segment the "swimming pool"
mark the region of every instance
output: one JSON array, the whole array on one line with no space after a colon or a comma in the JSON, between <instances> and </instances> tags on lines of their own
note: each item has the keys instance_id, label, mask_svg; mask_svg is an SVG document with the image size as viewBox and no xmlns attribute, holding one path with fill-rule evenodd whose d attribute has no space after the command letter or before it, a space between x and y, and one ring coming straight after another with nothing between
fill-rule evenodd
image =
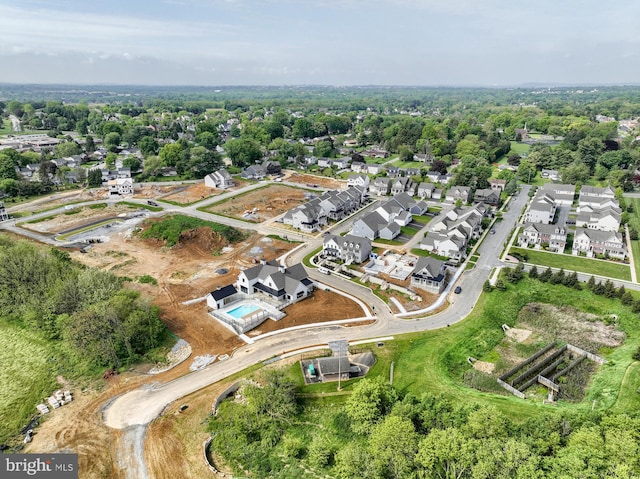
<instances>
[{"instance_id":1,"label":"swimming pool","mask_svg":"<svg viewBox=\"0 0 640 479\"><path fill-rule=\"evenodd\" d=\"M261 309L260 307L252 304L245 304L225 312L233 317L238 319L250 314Z\"/></svg>"}]
</instances>

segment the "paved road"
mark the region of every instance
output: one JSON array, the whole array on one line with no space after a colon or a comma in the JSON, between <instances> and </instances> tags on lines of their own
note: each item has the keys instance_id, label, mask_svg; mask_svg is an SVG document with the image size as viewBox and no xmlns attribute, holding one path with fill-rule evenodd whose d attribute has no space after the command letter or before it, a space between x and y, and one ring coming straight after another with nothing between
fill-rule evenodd
<instances>
[{"instance_id":1,"label":"paved road","mask_svg":"<svg viewBox=\"0 0 640 479\"><path fill-rule=\"evenodd\" d=\"M135 425L147 424L158 416L169 403L264 360L298 349L325 344L331 340L344 339L351 341L441 328L461 320L471 312L493 267L499 263L497 258L510 232L527 200L527 192L523 191L516 197L503 215L503 219L496 227L496 233L487 237L479 249L480 257L475 268L463 274L459 282L464 291L461 295L450 294L450 307L439 313L420 319L398 319L391 314L387 305L365 288L352 282L343 280L333 275L323 275L314 270L310 271L312 279L320 281L359 297L364 301L376 306L377 320L374 324L355 327L325 326L303 331L293 331L266 338L235 352L229 360L215 363L204 370L195 372L151 389L136 390L119 397L104 411L104 421L111 427L120 429ZM308 253L321 238L317 238L307 246L300 248L290 255L290 262L297 262Z\"/></svg>"}]
</instances>

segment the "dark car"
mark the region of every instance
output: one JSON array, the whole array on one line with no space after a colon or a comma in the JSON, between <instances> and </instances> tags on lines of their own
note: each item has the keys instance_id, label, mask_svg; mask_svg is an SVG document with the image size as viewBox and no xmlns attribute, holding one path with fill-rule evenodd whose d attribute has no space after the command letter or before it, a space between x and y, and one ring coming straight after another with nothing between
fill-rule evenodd
<instances>
[{"instance_id":1,"label":"dark car","mask_svg":"<svg viewBox=\"0 0 640 479\"><path fill-rule=\"evenodd\" d=\"M454 293L456 294L460 294L462 290L460 286L458 286L454 289Z\"/></svg>"}]
</instances>

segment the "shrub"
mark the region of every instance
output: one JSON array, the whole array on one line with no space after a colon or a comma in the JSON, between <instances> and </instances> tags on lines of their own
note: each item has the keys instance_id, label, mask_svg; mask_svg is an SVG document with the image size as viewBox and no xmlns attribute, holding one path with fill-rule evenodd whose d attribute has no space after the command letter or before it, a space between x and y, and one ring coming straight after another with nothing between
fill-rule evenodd
<instances>
[{"instance_id":1,"label":"shrub","mask_svg":"<svg viewBox=\"0 0 640 479\"><path fill-rule=\"evenodd\" d=\"M158 284L157 280L153 277L149 275L143 275L138 278L138 283L158 285L156 284Z\"/></svg>"}]
</instances>

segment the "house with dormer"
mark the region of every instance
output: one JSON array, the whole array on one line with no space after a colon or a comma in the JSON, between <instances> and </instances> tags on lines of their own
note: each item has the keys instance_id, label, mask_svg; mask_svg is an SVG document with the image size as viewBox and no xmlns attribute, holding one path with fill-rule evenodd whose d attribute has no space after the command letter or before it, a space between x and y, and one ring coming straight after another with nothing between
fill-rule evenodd
<instances>
[{"instance_id":1,"label":"house with dormer","mask_svg":"<svg viewBox=\"0 0 640 479\"><path fill-rule=\"evenodd\" d=\"M235 287L241 293L252 295L264 295L281 302L295 302L308 296L313 292L314 284L309 278L304 266L300 263L287 267L279 264L275 261L269 261L240 272Z\"/></svg>"},{"instance_id":2,"label":"house with dormer","mask_svg":"<svg viewBox=\"0 0 640 479\"><path fill-rule=\"evenodd\" d=\"M392 181L391 188L391 194L394 195L399 194L405 192L409 190L413 184L413 182L410 177L397 177Z\"/></svg>"},{"instance_id":3,"label":"house with dormer","mask_svg":"<svg viewBox=\"0 0 640 479\"><path fill-rule=\"evenodd\" d=\"M468 203L470 199L471 188L467 186L453 186L447 191L446 196L446 201L454 203L459 200L464 203Z\"/></svg>"},{"instance_id":4,"label":"house with dormer","mask_svg":"<svg viewBox=\"0 0 640 479\"><path fill-rule=\"evenodd\" d=\"M438 294L442 292L446 286L446 266L444 261L429 257L420 257L416 263L415 268L411 276L410 285L414 287Z\"/></svg>"},{"instance_id":5,"label":"house with dormer","mask_svg":"<svg viewBox=\"0 0 640 479\"><path fill-rule=\"evenodd\" d=\"M583 254L590 257L601 255L623 260L627 257L627 251L621 234L613 231L606 231L592 230L584 228L576 228L572 250L572 254L576 255Z\"/></svg>"},{"instance_id":6,"label":"house with dormer","mask_svg":"<svg viewBox=\"0 0 640 479\"><path fill-rule=\"evenodd\" d=\"M435 187L436 186L432 183L423 182L418 185L417 191L416 193L419 198L424 199L431 199Z\"/></svg>"},{"instance_id":7,"label":"house with dormer","mask_svg":"<svg viewBox=\"0 0 640 479\"><path fill-rule=\"evenodd\" d=\"M375 178L371 184L369 189L372 194L380 196L388 195L391 189L391 180L386 177L379 177Z\"/></svg>"},{"instance_id":8,"label":"house with dormer","mask_svg":"<svg viewBox=\"0 0 640 479\"><path fill-rule=\"evenodd\" d=\"M323 252L326 256L339 259L348 264L354 263L358 264L368 259L371 252L371 240L365 237L350 235L349 234L344 236L328 235L323 238Z\"/></svg>"},{"instance_id":9,"label":"house with dormer","mask_svg":"<svg viewBox=\"0 0 640 479\"><path fill-rule=\"evenodd\" d=\"M525 248L532 246L537 249L541 249L546 245L550 251L559 253L563 252L566 246L567 238L567 230L565 225L557 225L547 224L532 223L525 225L522 232L518 237L518 245Z\"/></svg>"}]
</instances>

